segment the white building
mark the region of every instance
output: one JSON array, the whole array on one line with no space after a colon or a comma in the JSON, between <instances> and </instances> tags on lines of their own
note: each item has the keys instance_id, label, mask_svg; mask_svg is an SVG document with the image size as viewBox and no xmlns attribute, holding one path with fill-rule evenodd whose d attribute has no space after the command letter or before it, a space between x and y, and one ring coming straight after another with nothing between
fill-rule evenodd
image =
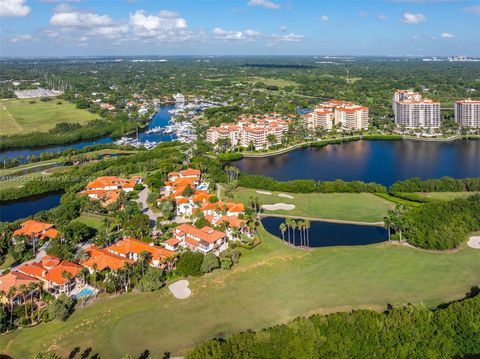
<instances>
[{"instance_id":1,"label":"white building","mask_svg":"<svg viewBox=\"0 0 480 359\"><path fill-rule=\"evenodd\" d=\"M236 146L247 147L251 144L258 150L269 146L281 144L284 135L288 129L288 121L284 120L280 115L274 114L268 114L270 115L240 116L237 124L222 124L218 127L212 127L207 130L207 141L215 145L221 139L229 139L232 146ZM275 141L271 144L269 140L270 135L274 135Z\"/></svg>"},{"instance_id":2,"label":"white building","mask_svg":"<svg viewBox=\"0 0 480 359\"><path fill-rule=\"evenodd\" d=\"M304 118L306 125L309 130L314 130L317 128L323 128L328 130L332 129L335 125L339 125L345 129L354 130L367 129L369 124L369 108L355 104L351 102L335 100L330 100L318 105L312 113L307 114Z\"/></svg>"},{"instance_id":3,"label":"white building","mask_svg":"<svg viewBox=\"0 0 480 359\"><path fill-rule=\"evenodd\" d=\"M181 107L185 105L185 96L183 94L179 93L177 93L177 94L173 96L175 100L177 106Z\"/></svg>"},{"instance_id":4,"label":"white building","mask_svg":"<svg viewBox=\"0 0 480 359\"><path fill-rule=\"evenodd\" d=\"M463 127L476 128L480 128L480 100L473 100L469 99L460 100L456 101L454 109L455 113L455 120L459 125Z\"/></svg>"},{"instance_id":5,"label":"white building","mask_svg":"<svg viewBox=\"0 0 480 359\"><path fill-rule=\"evenodd\" d=\"M411 90L400 90L395 92L392 105L395 118L395 123L399 126L404 126L407 128L439 128L441 123L440 108L440 103L430 99L422 98L422 95Z\"/></svg>"}]
</instances>

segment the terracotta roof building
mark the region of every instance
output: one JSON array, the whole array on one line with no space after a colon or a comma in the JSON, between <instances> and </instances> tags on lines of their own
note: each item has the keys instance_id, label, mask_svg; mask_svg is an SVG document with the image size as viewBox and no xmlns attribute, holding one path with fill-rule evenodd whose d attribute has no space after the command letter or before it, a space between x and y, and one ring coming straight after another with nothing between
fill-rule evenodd
<instances>
[{"instance_id":1,"label":"terracotta roof building","mask_svg":"<svg viewBox=\"0 0 480 359\"><path fill-rule=\"evenodd\" d=\"M139 255L143 252L147 252L150 256L150 265L156 267L164 267L168 260L176 256L175 252L153 244L154 243L149 243L132 238L125 238L106 248L107 251L123 258L127 258L134 261L138 261Z\"/></svg>"},{"instance_id":2,"label":"terracotta roof building","mask_svg":"<svg viewBox=\"0 0 480 359\"><path fill-rule=\"evenodd\" d=\"M73 288L75 286L77 277L81 270L81 266L72 262L66 261L54 256L46 255L38 262L33 262L20 265L15 270L22 273L40 280L44 282L44 286L46 290L55 295L63 293L69 293ZM65 273L69 273L70 279L65 276Z\"/></svg>"},{"instance_id":3,"label":"terracotta roof building","mask_svg":"<svg viewBox=\"0 0 480 359\"><path fill-rule=\"evenodd\" d=\"M200 228L196 228L195 226L188 224L181 224L174 229L174 237L165 242L166 248L173 250L178 248L179 246L191 249L191 250L200 252L205 254L211 252L218 254L227 248L226 235L224 232L219 231L207 226Z\"/></svg>"},{"instance_id":4,"label":"terracotta roof building","mask_svg":"<svg viewBox=\"0 0 480 359\"><path fill-rule=\"evenodd\" d=\"M34 220L28 220L22 223L21 222L21 227L13 232L13 237L17 236L24 235L31 239L35 239L54 238L58 236L58 232L52 224Z\"/></svg>"}]
</instances>

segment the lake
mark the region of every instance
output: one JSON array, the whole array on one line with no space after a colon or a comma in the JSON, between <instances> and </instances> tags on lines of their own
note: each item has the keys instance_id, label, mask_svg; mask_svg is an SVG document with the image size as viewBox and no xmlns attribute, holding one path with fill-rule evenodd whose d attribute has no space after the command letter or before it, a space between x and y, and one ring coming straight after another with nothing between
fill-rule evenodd
<instances>
[{"instance_id":1,"label":"lake","mask_svg":"<svg viewBox=\"0 0 480 359\"><path fill-rule=\"evenodd\" d=\"M374 182L386 185L391 185L396 181L416 177L424 179L446 176L457 178L480 177L480 140L463 140L448 142L418 141L413 140L391 141L368 141L362 140L315 148L307 148L295 150L281 155L262 158L246 158L232 163L242 171L252 174L263 175L282 181L298 179L310 179L328 181L339 179L347 181L359 180L365 182Z\"/></svg>"},{"instance_id":2,"label":"lake","mask_svg":"<svg viewBox=\"0 0 480 359\"><path fill-rule=\"evenodd\" d=\"M38 212L56 207L60 204L60 199L64 192L56 192L52 193L44 194L30 197L15 201L5 202L0 203L0 222L13 221L30 216Z\"/></svg>"},{"instance_id":3,"label":"lake","mask_svg":"<svg viewBox=\"0 0 480 359\"><path fill-rule=\"evenodd\" d=\"M64 145L57 145L45 147L33 148L21 148L3 151L0 151L0 159L7 158L13 158L23 156L38 155L45 152L49 153L60 152L69 149L81 149L87 146L109 143L113 142L113 139L109 137L105 137L94 140L83 141ZM163 127L167 125L172 116L168 111L176 107L173 105L166 105L160 107L158 111L154 115L148 126L139 133L139 140L143 142L147 140L152 141L160 141L164 142L173 140L172 135L162 134L164 133L150 134L146 134L145 131L158 126Z\"/></svg>"},{"instance_id":4,"label":"lake","mask_svg":"<svg viewBox=\"0 0 480 359\"><path fill-rule=\"evenodd\" d=\"M343 246L365 245L383 242L388 240L388 232L382 227L376 226L335 223L316 221L310 221L311 226L309 231L310 247ZM261 221L265 229L270 233L281 239L282 235L279 228L280 224L285 222L285 218L275 217L264 217ZM299 231L296 229L296 246L300 245L299 235ZM288 236L286 231L284 240L288 241Z\"/></svg>"}]
</instances>

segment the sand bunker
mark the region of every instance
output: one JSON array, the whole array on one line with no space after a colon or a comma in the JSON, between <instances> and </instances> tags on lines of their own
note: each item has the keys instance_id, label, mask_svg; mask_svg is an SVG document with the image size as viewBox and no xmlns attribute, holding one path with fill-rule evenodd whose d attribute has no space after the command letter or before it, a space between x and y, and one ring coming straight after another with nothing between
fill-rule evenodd
<instances>
[{"instance_id":1,"label":"sand bunker","mask_svg":"<svg viewBox=\"0 0 480 359\"><path fill-rule=\"evenodd\" d=\"M475 249L480 249L480 236L472 236L467 243L468 246Z\"/></svg>"},{"instance_id":2,"label":"sand bunker","mask_svg":"<svg viewBox=\"0 0 480 359\"><path fill-rule=\"evenodd\" d=\"M279 197L287 198L289 199L293 199L294 197L290 195L282 193L278 194Z\"/></svg>"},{"instance_id":3,"label":"sand bunker","mask_svg":"<svg viewBox=\"0 0 480 359\"><path fill-rule=\"evenodd\" d=\"M295 205L282 203L277 203L275 204L267 205L262 205L262 208L268 210L293 210L295 207Z\"/></svg>"},{"instance_id":4,"label":"sand bunker","mask_svg":"<svg viewBox=\"0 0 480 359\"><path fill-rule=\"evenodd\" d=\"M273 193L266 191L257 190L256 193L261 194L267 195L271 195Z\"/></svg>"},{"instance_id":5,"label":"sand bunker","mask_svg":"<svg viewBox=\"0 0 480 359\"><path fill-rule=\"evenodd\" d=\"M191 294L191 290L189 288L189 281L187 280L180 280L174 283L173 283L168 287L171 292L174 296L175 298L180 299L184 299L188 298Z\"/></svg>"}]
</instances>

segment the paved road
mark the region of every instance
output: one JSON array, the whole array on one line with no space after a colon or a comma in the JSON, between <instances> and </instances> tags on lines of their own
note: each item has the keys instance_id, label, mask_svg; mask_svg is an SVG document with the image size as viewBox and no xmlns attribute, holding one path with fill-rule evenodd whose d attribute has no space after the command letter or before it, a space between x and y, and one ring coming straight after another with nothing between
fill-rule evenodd
<instances>
[{"instance_id":1,"label":"paved road","mask_svg":"<svg viewBox=\"0 0 480 359\"><path fill-rule=\"evenodd\" d=\"M148 186L145 185L143 190L140 191L138 197L135 201L142 204L142 209L143 213L147 215L150 219L150 223L151 227L155 228L157 221L158 217L160 217L160 214L153 212L149 207L147 202L148 190Z\"/></svg>"}]
</instances>

